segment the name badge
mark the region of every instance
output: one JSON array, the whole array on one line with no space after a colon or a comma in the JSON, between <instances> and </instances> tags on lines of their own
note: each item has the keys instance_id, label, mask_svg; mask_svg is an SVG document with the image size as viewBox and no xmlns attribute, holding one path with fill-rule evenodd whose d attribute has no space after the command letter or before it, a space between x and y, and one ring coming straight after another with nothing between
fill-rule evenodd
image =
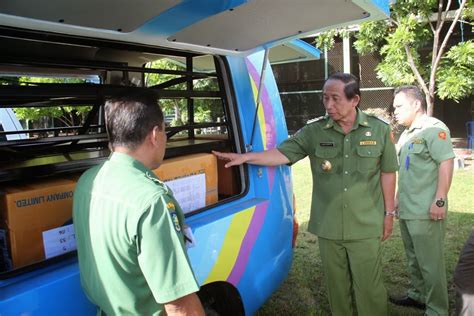
<instances>
[{"instance_id":1,"label":"name badge","mask_svg":"<svg viewBox=\"0 0 474 316\"><path fill-rule=\"evenodd\" d=\"M359 145L364 146L373 146L377 144L378 143L374 140L369 140L365 141L360 141Z\"/></svg>"},{"instance_id":2,"label":"name badge","mask_svg":"<svg viewBox=\"0 0 474 316\"><path fill-rule=\"evenodd\" d=\"M322 147L334 147L335 145L335 143L333 142L320 142L319 146L320 145Z\"/></svg>"}]
</instances>

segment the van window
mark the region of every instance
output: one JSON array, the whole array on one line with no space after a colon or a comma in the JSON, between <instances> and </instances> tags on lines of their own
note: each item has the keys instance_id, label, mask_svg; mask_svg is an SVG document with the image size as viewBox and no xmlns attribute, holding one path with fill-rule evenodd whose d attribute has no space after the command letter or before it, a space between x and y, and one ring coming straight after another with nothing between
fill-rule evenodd
<instances>
[{"instance_id":1,"label":"van window","mask_svg":"<svg viewBox=\"0 0 474 316\"><path fill-rule=\"evenodd\" d=\"M244 178L240 170L228 170L211 154L211 150L234 151L241 147L238 138L239 132L230 89L222 70L226 65L224 60L218 56L204 55L132 45L102 42L103 46L93 42L70 43L67 38L53 42L30 38L16 39L0 37L0 46L9 48L0 55L2 62L0 66L0 108L11 108L21 126L18 130L8 131L0 129L0 184L3 188L0 194L0 278L50 263L75 254L74 228L71 218L73 192L80 174L87 169L106 160L110 153L105 127L103 105L106 98L127 88L156 90L159 97L157 101L164 112L168 141L164 164L154 172L173 189L187 216L205 211L211 206L241 194L245 190ZM6 137L15 134L27 135L22 139ZM28 57L22 58L27 50Z\"/></svg>"}]
</instances>

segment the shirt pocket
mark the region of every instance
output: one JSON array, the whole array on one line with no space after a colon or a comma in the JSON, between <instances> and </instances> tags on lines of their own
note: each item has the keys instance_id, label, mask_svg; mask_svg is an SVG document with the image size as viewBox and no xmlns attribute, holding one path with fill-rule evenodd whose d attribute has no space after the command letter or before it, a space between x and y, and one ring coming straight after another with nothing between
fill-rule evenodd
<instances>
[{"instance_id":1,"label":"shirt pocket","mask_svg":"<svg viewBox=\"0 0 474 316\"><path fill-rule=\"evenodd\" d=\"M325 147L319 146L315 148L316 165L316 169L318 173L326 173L330 174L335 172L337 168L337 157L339 152L338 148L334 147ZM327 168L327 163L331 164L330 165L330 170L326 169L323 169L323 164L326 164L326 168Z\"/></svg>"},{"instance_id":2,"label":"shirt pocket","mask_svg":"<svg viewBox=\"0 0 474 316\"><path fill-rule=\"evenodd\" d=\"M413 147L411 151L409 152L413 154L418 154L418 155L422 153L424 148L424 144L413 144Z\"/></svg>"},{"instance_id":3,"label":"shirt pocket","mask_svg":"<svg viewBox=\"0 0 474 316\"><path fill-rule=\"evenodd\" d=\"M381 151L378 147L365 146L357 147L357 170L362 173L372 172L379 168L380 162Z\"/></svg>"}]
</instances>

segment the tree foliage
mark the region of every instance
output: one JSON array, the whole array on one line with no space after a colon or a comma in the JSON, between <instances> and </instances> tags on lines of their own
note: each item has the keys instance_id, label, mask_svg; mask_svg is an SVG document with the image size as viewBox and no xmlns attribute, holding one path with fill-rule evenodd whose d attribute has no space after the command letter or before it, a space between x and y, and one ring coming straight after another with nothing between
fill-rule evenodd
<instances>
[{"instance_id":1,"label":"tree foliage","mask_svg":"<svg viewBox=\"0 0 474 316\"><path fill-rule=\"evenodd\" d=\"M72 126L81 123L85 119L85 115L90 111L91 106L80 106L60 105L62 106L40 107L42 106L22 107L18 107L13 109L16 115L20 120L31 121L39 121L45 118L54 118L59 120L66 126ZM41 85L65 83L75 83L79 84L87 81L81 78L61 78L39 77L6 77L0 79L1 84L18 85Z\"/></svg>"},{"instance_id":2,"label":"tree foliage","mask_svg":"<svg viewBox=\"0 0 474 316\"><path fill-rule=\"evenodd\" d=\"M410 84L417 84L425 92L429 115L432 115L435 95L442 99L450 99L458 101L462 98L470 95L474 89L474 40L467 40L448 47L448 43L455 27L471 27L474 15L474 0L464 0L457 2L438 0L399 0L392 5L390 19L383 21L377 21L361 24L354 46L360 54L376 53L381 55L382 60L376 68L377 75L386 85L395 86ZM334 34L339 34L341 30L334 30L320 35L316 40L316 46L322 48L330 48ZM448 11L455 5L457 10Z\"/></svg>"},{"instance_id":3,"label":"tree foliage","mask_svg":"<svg viewBox=\"0 0 474 316\"><path fill-rule=\"evenodd\" d=\"M194 122L204 122L215 121L217 117L222 115L222 105L215 100L209 99L194 99ZM171 124L173 126L183 125L188 121L187 104L185 99L161 99L159 102L164 112L174 113L175 117ZM146 67L158 69L175 70L185 71L185 67L182 65L167 59L162 59L149 63ZM203 79L193 80L193 90L210 91L217 91L218 87L217 80L209 78L205 78ZM160 74L153 73L147 75L146 82L146 86L151 87L179 77L178 75ZM174 90L186 90L186 83L180 83L168 88Z\"/></svg>"}]
</instances>

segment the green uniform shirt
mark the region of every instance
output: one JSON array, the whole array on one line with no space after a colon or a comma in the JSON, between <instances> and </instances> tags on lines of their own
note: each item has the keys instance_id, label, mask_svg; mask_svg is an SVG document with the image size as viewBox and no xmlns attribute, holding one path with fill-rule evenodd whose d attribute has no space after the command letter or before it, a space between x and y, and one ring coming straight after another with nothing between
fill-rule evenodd
<instances>
[{"instance_id":1,"label":"green uniform shirt","mask_svg":"<svg viewBox=\"0 0 474 316\"><path fill-rule=\"evenodd\" d=\"M343 240L371 238L381 236L383 230L384 204L380 181L380 172L396 172L398 165L395 147L392 141L389 125L382 121L357 110L357 118L351 131L345 136L340 126L327 116L318 119L308 124L292 137L280 145L278 149L293 163L309 155L312 170L313 186L311 213L308 229L311 232L325 239ZM328 171L328 163L331 166Z\"/></svg>"},{"instance_id":2,"label":"green uniform shirt","mask_svg":"<svg viewBox=\"0 0 474 316\"><path fill-rule=\"evenodd\" d=\"M426 116L423 116L416 119L410 128L406 129L402 134L397 145L399 152L399 159L400 163L398 191L399 195L399 204L400 218L405 219L430 219L429 209L436 198L435 196L437 188L439 165L442 161L456 157L454 156L449 130L444 123L435 118Z\"/></svg>"},{"instance_id":3,"label":"green uniform shirt","mask_svg":"<svg viewBox=\"0 0 474 316\"><path fill-rule=\"evenodd\" d=\"M196 292L199 288L188 260L182 232L184 214L164 184L155 177L153 173L142 164L126 154L113 153L108 161L85 172L78 182L74 197L73 216L77 242L79 263L82 286L90 300L104 312L111 315L155 315L164 314L162 304Z\"/></svg>"}]
</instances>

